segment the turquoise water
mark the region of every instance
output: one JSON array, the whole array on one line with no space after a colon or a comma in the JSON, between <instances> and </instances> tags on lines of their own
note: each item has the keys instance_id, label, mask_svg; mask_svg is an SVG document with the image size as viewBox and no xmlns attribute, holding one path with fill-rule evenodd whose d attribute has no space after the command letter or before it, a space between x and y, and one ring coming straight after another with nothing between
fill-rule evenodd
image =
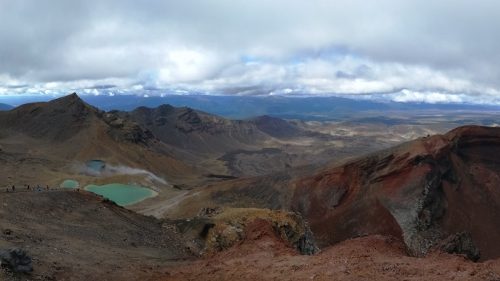
<instances>
[{"instance_id":1,"label":"turquoise water","mask_svg":"<svg viewBox=\"0 0 500 281\"><path fill-rule=\"evenodd\" d=\"M91 160L86 162L86 166L93 171L96 172L100 173L105 167L105 162L101 160Z\"/></svg>"},{"instance_id":2,"label":"turquoise water","mask_svg":"<svg viewBox=\"0 0 500 281\"><path fill-rule=\"evenodd\" d=\"M79 185L78 181L70 179L66 179L68 180L64 180L60 185L61 188L67 188L74 189L79 187Z\"/></svg>"},{"instance_id":3,"label":"turquoise water","mask_svg":"<svg viewBox=\"0 0 500 281\"><path fill-rule=\"evenodd\" d=\"M131 205L147 198L155 196L155 192L148 188L143 187L134 185L130 185L115 183L110 184L102 185L101 186L95 185L89 185L85 187L85 190L101 195L106 198L112 201L121 206Z\"/></svg>"}]
</instances>

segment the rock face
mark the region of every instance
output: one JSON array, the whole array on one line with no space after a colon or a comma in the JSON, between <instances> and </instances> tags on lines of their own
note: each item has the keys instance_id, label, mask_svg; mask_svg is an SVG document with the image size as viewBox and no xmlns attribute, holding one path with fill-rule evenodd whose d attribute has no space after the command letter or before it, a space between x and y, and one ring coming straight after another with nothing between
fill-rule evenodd
<instances>
[{"instance_id":1,"label":"rock face","mask_svg":"<svg viewBox=\"0 0 500 281\"><path fill-rule=\"evenodd\" d=\"M500 245L496 242L500 234L500 160L500 128L467 126L453 130L446 134L419 139L385 151L380 152L300 180L294 183L297 187L292 202L292 209L303 214L310 223L312 229L320 245L324 246L336 243L350 238L372 234L382 234L400 237L404 242L410 255L423 256L443 242L446 251L466 254L470 259L478 260L480 251L482 260L500 257Z\"/></svg>"},{"instance_id":2,"label":"rock face","mask_svg":"<svg viewBox=\"0 0 500 281\"><path fill-rule=\"evenodd\" d=\"M148 130L143 128L136 123L130 120L122 118L115 112L111 112L103 115L103 119L108 126L107 132L111 137L117 141L122 142L131 142L136 144L140 144L147 145L150 140L154 139L153 134Z\"/></svg>"},{"instance_id":3,"label":"rock face","mask_svg":"<svg viewBox=\"0 0 500 281\"><path fill-rule=\"evenodd\" d=\"M21 273L28 273L33 271L32 263L32 259L27 254L24 250L17 248L13 249L7 250L0 250L0 263L2 267L4 266L8 268L14 272Z\"/></svg>"},{"instance_id":4,"label":"rock face","mask_svg":"<svg viewBox=\"0 0 500 281\"><path fill-rule=\"evenodd\" d=\"M277 240L300 253L306 255L316 254L319 250L315 242L313 235L306 222L298 214L287 212L264 209L244 208L202 208L198 217L188 220L181 220L177 222L177 227L184 236L190 236L192 241L196 241L197 246L193 247L204 253L215 253L229 248L248 239L252 240L259 239L258 235L268 235L272 236Z\"/></svg>"},{"instance_id":5,"label":"rock face","mask_svg":"<svg viewBox=\"0 0 500 281\"><path fill-rule=\"evenodd\" d=\"M480 259L480 252L478 248L473 244L472 238L470 234L466 232L461 232L456 234L452 235L445 239L440 243L440 249L448 253L458 254L462 254L467 256L467 258L471 260L476 261Z\"/></svg>"}]
</instances>

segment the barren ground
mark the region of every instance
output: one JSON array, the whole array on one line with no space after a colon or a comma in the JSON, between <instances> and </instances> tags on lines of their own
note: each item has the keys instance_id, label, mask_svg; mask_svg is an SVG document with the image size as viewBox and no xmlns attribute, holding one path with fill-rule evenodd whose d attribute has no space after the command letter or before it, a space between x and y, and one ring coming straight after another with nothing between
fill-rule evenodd
<instances>
[{"instance_id":1,"label":"barren ground","mask_svg":"<svg viewBox=\"0 0 500 281\"><path fill-rule=\"evenodd\" d=\"M279 242L268 231L254 229L253 239L247 241L224 252L171 270L168 277L158 276L160 280L437 280L500 280L500 259L481 263L474 263L458 256L434 252L425 258L414 258L406 255L402 243L390 237L378 236L369 236L345 241L329 248L314 256L307 256L299 255Z\"/></svg>"}]
</instances>

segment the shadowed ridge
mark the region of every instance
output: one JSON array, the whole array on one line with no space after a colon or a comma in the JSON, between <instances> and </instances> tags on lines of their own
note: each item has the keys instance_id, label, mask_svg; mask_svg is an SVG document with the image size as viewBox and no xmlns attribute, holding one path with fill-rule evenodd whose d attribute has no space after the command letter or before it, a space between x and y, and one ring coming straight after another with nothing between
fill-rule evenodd
<instances>
[{"instance_id":1,"label":"shadowed ridge","mask_svg":"<svg viewBox=\"0 0 500 281\"><path fill-rule=\"evenodd\" d=\"M0 124L5 128L33 137L59 141L64 141L78 133L84 128L91 126L93 121L103 115L100 111L84 102L76 93L75 93L47 102L33 103L22 105L8 112L3 112L0 116Z\"/></svg>"},{"instance_id":2,"label":"shadowed ridge","mask_svg":"<svg viewBox=\"0 0 500 281\"><path fill-rule=\"evenodd\" d=\"M153 133L158 139L167 144L198 153L221 154L220 153L249 147L260 141L270 139L270 136L261 131L251 122L236 120L231 120L215 115L200 111L187 107L175 107L165 104L155 108L139 107L130 112L121 112L117 113L123 118L132 120Z\"/></svg>"},{"instance_id":3,"label":"shadowed ridge","mask_svg":"<svg viewBox=\"0 0 500 281\"><path fill-rule=\"evenodd\" d=\"M305 133L301 129L285 120L267 115L262 115L264 116L259 116L250 120L250 121L256 125L258 129L271 136L278 138L286 138L299 136Z\"/></svg>"},{"instance_id":4,"label":"shadowed ridge","mask_svg":"<svg viewBox=\"0 0 500 281\"><path fill-rule=\"evenodd\" d=\"M0 103L0 111L7 111L13 109L14 107L10 105L2 103Z\"/></svg>"},{"instance_id":5,"label":"shadowed ridge","mask_svg":"<svg viewBox=\"0 0 500 281\"><path fill-rule=\"evenodd\" d=\"M88 104L81 99L77 93L74 92L70 94L53 100L46 103L56 106L68 106L66 105L73 106L84 106L92 108L94 108L94 107Z\"/></svg>"},{"instance_id":6,"label":"shadowed ridge","mask_svg":"<svg viewBox=\"0 0 500 281\"><path fill-rule=\"evenodd\" d=\"M41 109L50 110L55 111L60 113L69 111L73 113L93 112L95 113L99 112L99 110L83 101L76 93L74 93L46 102L29 103L21 105L13 109L12 111L16 111L19 114L33 113Z\"/></svg>"}]
</instances>

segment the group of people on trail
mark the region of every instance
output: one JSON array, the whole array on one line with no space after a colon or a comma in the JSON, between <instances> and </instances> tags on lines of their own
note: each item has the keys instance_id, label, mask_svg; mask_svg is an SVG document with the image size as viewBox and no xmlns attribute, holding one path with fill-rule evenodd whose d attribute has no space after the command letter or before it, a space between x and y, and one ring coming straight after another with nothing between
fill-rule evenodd
<instances>
[{"instance_id":1,"label":"group of people on trail","mask_svg":"<svg viewBox=\"0 0 500 281\"><path fill-rule=\"evenodd\" d=\"M45 188L44 188L40 185L36 185L36 187L32 187L28 184L27 186L25 183L24 187L25 186L27 191L31 191L31 190L40 192L41 191L46 190L50 190L49 184L48 186L47 184ZM16 191L16 187L17 186L13 185L10 187L6 187L5 191L8 192L14 192Z\"/></svg>"}]
</instances>

